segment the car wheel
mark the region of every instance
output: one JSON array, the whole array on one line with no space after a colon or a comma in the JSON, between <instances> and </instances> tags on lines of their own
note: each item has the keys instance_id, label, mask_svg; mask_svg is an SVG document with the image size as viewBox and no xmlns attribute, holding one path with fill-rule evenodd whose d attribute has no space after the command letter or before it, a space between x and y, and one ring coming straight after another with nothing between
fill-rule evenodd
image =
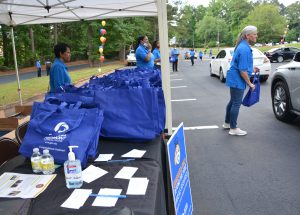
<instances>
[{"instance_id":1,"label":"car wheel","mask_svg":"<svg viewBox=\"0 0 300 215\"><path fill-rule=\"evenodd\" d=\"M211 64L210 67L210 76L213 76Z\"/></svg>"},{"instance_id":2,"label":"car wheel","mask_svg":"<svg viewBox=\"0 0 300 215\"><path fill-rule=\"evenodd\" d=\"M279 63L283 62L283 60L284 60L282 56L278 56L277 59L278 64Z\"/></svg>"},{"instance_id":3,"label":"car wheel","mask_svg":"<svg viewBox=\"0 0 300 215\"><path fill-rule=\"evenodd\" d=\"M224 69L220 68L219 75L219 77L220 81L224 83L225 81L223 70Z\"/></svg>"},{"instance_id":4,"label":"car wheel","mask_svg":"<svg viewBox=\"0 0 300 215\"><path fill-rule=\"evenodd\" d=\"M290 99L288 88L284 82L278 81L274 86L271 93L272 95L272 101L273 111L275 116L278 120L286 122L290 122L294 120L297 116L293 113L291 112Z\"/></svg>"}]
</instances>

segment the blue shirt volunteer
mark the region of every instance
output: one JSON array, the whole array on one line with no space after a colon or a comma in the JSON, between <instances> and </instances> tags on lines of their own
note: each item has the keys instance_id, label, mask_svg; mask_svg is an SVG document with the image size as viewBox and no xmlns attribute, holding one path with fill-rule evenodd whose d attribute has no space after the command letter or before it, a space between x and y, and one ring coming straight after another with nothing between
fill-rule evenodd
<instances>
[{"instance_id":1,"label":"blue shirt volunteer","mask_svg":"<svg viewBox=\"0 0 300 215\"><path fill-rule=\"evenodd\" d=\"M242 40L240 44L238 46L233 55L233 57L230 68L227 73L226 81L226 85L233 88L244 89L246 88L246 84L245 80L241 76L240 72L244 71L248 71L248 76L251 77L253 69L253 57L252 50L247 42L248 41Z\"/></svg>"},{"instance_id":2,"label":"blue shirt volunteer","mask_svg":"<svg viewBox=\"0 0 300 215\"><path fill-rule=\"evenodd\" d=\"M159 49L155 48L152 53L154 57L154 60L159 59L161 58Z\"/></svg>"},{"instance_id":3,"label":"blue shirt volunteer","mask_svg":"<svg viewBox=\"0 0 300 215\"><path fill-rule=\"evenodd\" d=\"M179 51L178 50L174 48L171 52L171 57L172 57L176 60L178 60Z\"/></svg>"},{"instance_id":4,"label":"blue shirt volunteer","mask_svg":"<svg viewBox=\"0 0 300 215\"><path fill-rule=\"evenodd\" d=\"M50 71L50 92L54 92L59 89L60 89L61 86L65 86L66 85L71 84L71 79L68 73L68 69L62 60L56 58Z\"/></svg>"},{"instance_id":5,"label":"blue shirt volunteer","mask_svg":"<svg viewBox=\"0 0 300 215\"><path fill-rule=\"evenodd\" d=\"M149 61L147 63L145 60L147 56L150 51L147 48L140 44L136 51L135 56L136 54L136 61L137 67L146 68L154 69L154 55L151 53Z\"/></svg>"}]
</instances>

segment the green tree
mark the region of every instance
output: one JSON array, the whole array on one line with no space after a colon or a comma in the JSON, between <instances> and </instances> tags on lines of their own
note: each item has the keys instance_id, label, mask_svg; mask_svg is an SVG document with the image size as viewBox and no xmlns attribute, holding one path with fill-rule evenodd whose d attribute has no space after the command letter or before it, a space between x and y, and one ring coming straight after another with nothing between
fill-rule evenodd
<instances>
[{"instance_id":1,"label":"green tree","mask_svg":"<svg viewBox=\"0 0 300 215\"><path fill-rule=\"evenodd\" d=\"M210 46L216 46L217 44L218 38L220 43L224 43L225 38L226 40L226 35L228 35L228 30L226 22L222 19L219 19L212 16L205 16L203 19L196 24L196 34L199 39L206 45L207 44Z\"/></svg>"},{"instance_id":2,"label":"green tree","mask_svg":"<svg viewBox=\"0 0 300 215\"><path fill-rule=\"evenodd\" d=\"M287 38L288 41L295 40L297 40L298 37L300 37L300 3L299 1L290 5L286 8L288 22L289 28L290 30L288 31Z\"/></svg>"},{"instance_id":3,"label":"green tree","mask_svg":"<svg viewBox=\"0 0 300 215\"><path fill-rule=\"evenodd\" d=\"M263 43L272 41L276 41L280 39L280 37L284 34L284 30L286 26L286 21L285 17L281 16L279 12L279 8L276 6L269 4L263 4L254 8L254 10L249 13L248 17L244 19L240 28L241 29L248 25L253 25L257 27L258 29L258 41Z\"/></svg>"}]
</instances>

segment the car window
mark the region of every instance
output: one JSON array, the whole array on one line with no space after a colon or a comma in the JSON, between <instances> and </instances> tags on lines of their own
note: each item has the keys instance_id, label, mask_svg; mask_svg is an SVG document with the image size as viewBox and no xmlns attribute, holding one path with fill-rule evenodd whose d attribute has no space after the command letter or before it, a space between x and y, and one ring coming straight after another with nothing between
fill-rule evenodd
<instances>
[{"instance_id":1,"label":"car window","mask_svg":"<svg viewBox=\"0 0 300 215\"><path fill-rule=\"evenodd\" d=\"M266 51L270 53L278 51L280 49L276 48L272 48L274 49L270 49L269 51Z\"/></svg>"},{"instance_id":2,"label":"car window","mask_svg":"<svg viewBox=\"0 0 300 215\"><path fill-rule=\"evenodd\" d=\"M300 62L300 52L299 52L295 55L294 60L294 61L299 62Z\"/></svg>"},{"instance_id":3,"label":"car window","mask_svg":"<svg viewBox=\"0 0 300 215\"><path fill-rule=\"evenodd\" d=\"M223 51L220 51L216 58L225 58L226 54L225 50L221 50Z\"/></svg>"},{"instance_id":4,"label":"car window","mask_svg":"<svg viewBox=\"0 0 300 215\"><path fill-rule=\"evenodd\" d=\"M284 52L285 50L286 52L291 50L288 48L284 48Z\"/></svg>"}]
</instances>

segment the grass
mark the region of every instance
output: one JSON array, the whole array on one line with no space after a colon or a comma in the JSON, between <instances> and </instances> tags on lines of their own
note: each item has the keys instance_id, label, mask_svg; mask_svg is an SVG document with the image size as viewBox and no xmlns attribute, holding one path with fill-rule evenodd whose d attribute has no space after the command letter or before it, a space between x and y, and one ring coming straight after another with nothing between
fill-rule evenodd
<instances>
[{"instance_id":1,"label":"grass","mask_svg":"<svg viewBox=\"0 0 300 215\"><path fill-rule=\"evenodd\" d=\"M33 97L39 95L48 91L49 79L48 75L40 78L34 78L20 81L22 96L22 101ZM98 68L89 68L75 71L69 73L71 77L73 85L84 79L88 79L90 77L94 75L100 75L125 66L122 64L114 64L112 65L107 65L102 67L102 71L98 73ZM17 89L17 81L4 84L0 84L0 106L4 106L9 104L14 103L19 101L19 97Z\"/></svg>"}]
</instances>

